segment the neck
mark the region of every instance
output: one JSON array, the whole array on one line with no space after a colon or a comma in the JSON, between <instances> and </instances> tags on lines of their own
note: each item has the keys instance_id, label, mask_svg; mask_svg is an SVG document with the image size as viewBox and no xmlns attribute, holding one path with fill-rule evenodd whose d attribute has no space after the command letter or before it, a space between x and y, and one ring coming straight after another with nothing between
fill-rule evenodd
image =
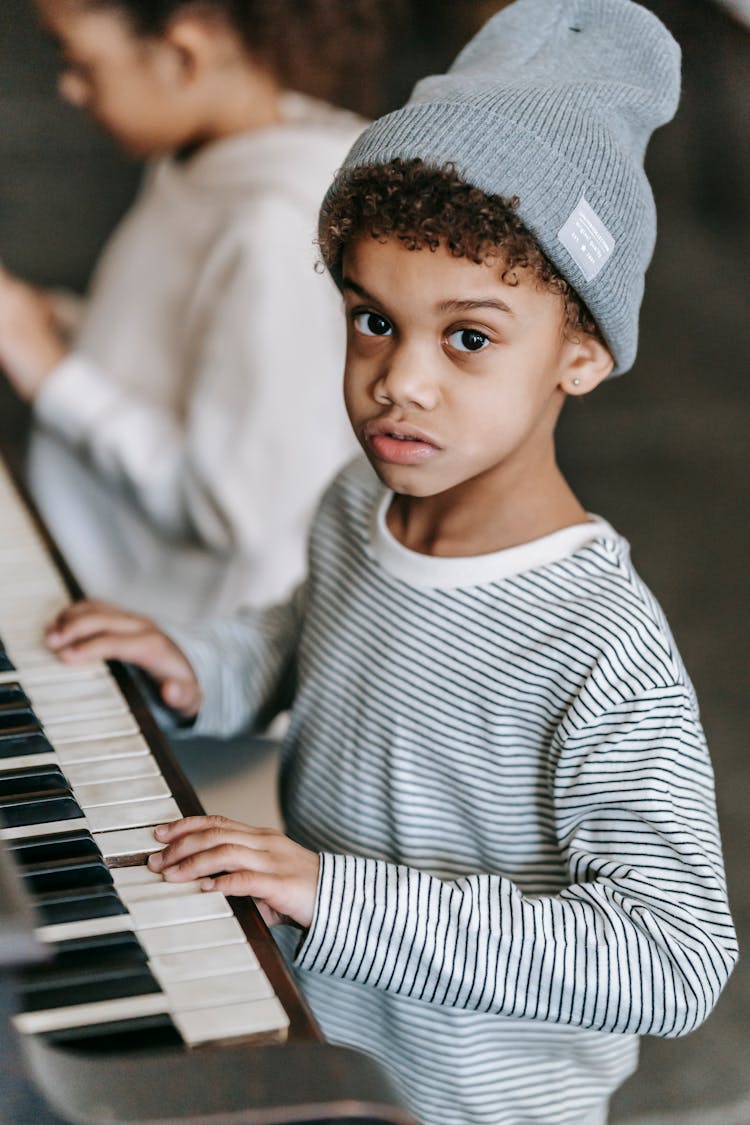
<instances>
[{"instance_id":1,"label":"neck","mask_svg":"<svg viewBox=\"0 0 750 1125\"><path fill-rule=\"evenodd\" d=\"M201 116L201 123L192 142L181 149L180 156L185 157L191 155L206 145L236 135L277 125L283 120L281 104L282 89L270 73L254 69L237 68L224 75L207 100Z\"/></svg>"},{"instance_id":2,"label":"neck","mask_svg":"<svg viewBox=\"0 0 750 1125\"><path fill-rule=\"evenodd\" d=\"M432 497L395 495L387 516L388 529L403 546L420 553L446 557L469 557L498 551L526 543L587 520L587 514L560 471L552 451L546 465L536 465L534 474L518 465L502 477L478 478Z\"/></svg>"},{"instance_id":3,"label":"neck","mask_svg":"<svg viewBox=\"0 0 750 1125\"><path fill-rule=\"evenodd\" d=\"M221 99L215 110L214 121L214 139L252 130L264 128L280 123L282 119L281 102L281 88L273 77L265 72L255 72L234 83L233 93Z\"/></svg>"}]
</instances>

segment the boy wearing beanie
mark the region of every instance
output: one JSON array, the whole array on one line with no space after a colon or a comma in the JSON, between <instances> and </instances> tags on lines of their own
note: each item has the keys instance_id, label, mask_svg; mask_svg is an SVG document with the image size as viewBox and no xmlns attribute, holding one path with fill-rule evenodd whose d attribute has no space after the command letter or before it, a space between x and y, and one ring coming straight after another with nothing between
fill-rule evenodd
<instances>
[{"instance_id":1,"label":"boy wearing beanie","mask_svg":"<svg viewBox=\"0 0 750 1125\"><path fill-rule=\"evenodd\" d=\"M55 621L48 643L70 662L105 656L140 663L159 684L163 701L201 732L227 734L289 705L293 708L281 771L288 836L216 818L193 818L158 828L151 866L169 881L203 880L203 888L256 897L269 922L291 922L289 948L303 988L329 1038L373 1053L387 1065L422 1125L604 1123L610 1094L636 1066L638 1035L685 1035L709 1014L733 966L737 949L727 902L710 767L693 690L661 611L631 565L627 544L603 519L587 514L555 464L554 429L564 403L633 364L644 275L653 247L656 220L642 161L649 135L677 108L679 49L657 18L629 0L519 0L486 24L447 74L420 82L407 106L375 123L356 143L321 210L321 253L344 295L349 330L344 397L364 454L329 488L312 531L308 581L288 606L167 633L110 608L82 602Z\"/></svg>"}]
</instances>

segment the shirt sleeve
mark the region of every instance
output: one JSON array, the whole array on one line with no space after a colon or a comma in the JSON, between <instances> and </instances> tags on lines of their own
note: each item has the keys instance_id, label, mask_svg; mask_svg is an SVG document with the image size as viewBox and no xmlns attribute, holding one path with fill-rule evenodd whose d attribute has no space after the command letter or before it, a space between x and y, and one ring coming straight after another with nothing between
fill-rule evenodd
<instances>
[{"instance_id":1,"label":"shirt sleeve","mask_svg":"<svg viewBox=\"0 0 750 1125\"><path fill-rule=\"evenodd\" d=\"M247 728L263 728L280 712L289 708L294 695L297 644L301 629L306 597L306 584L301 584L286 602L263 610L245 610L231 618L207 621L190 627L161 626L187 657L197 677L203 693L203 705L194 723L185 728L163 707L155 708L160 724L172 734L203 735L229 737Z\"/></svg>"},{"instance_id":2,"label":"shirt sleeve","mask_svg":"<svg viewBox=\"0 0 750 1125\"><path fill-rule=\"evenodd\" d=\"M306 217L286 200L261 200L250 218L231 227L217 243L198 280L188 324L175 326L184 338L184 402L169 410L121 387L91 360L74 352L46 381L35 406L38 419L84 453L103 477L122 490L168 540L203 545L216 552L241 556L250 577L247 589L253 604L268 604L288 594L301 575L305 535L315 503L338 467L352 455L354 444L344 411L341 390L344 350L344 325L338 295L330 279L316 272L313 236Z\"/></svg>"},{"instance_id":3,"label":"shirt sleeve","mask_svg":"<svg viewBox=\"0 0 750 1125\"><path fill-rule=\"evenodd\" d=\"M692 1031L709 1014L736 960L737 947L728 905L714 804L712 772L690 693L680 686L648 694L559 738L552 777L558 841L570 882L556 894L529 895L500 873L479 873L452 880L371 858L323 854L313 925L296 958L300 968L359 982L407 997L468 1010L541 1020L601 1031L676 1036Z\"/></svg>"}]
</instances>

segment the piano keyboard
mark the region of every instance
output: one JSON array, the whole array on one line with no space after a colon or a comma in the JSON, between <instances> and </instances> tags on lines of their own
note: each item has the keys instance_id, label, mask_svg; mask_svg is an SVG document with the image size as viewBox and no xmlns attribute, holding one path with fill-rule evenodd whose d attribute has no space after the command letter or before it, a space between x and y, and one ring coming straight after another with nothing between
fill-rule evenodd
<instances>
[{"instance_id":1,"label":"piano keyboard","mask_svg":"<svg viewBox=\"0 0 750 1125\"><path fill-rule=\"evenodd\" d=\"M249 1037L284 1038L291 1021L225 896L200 891L198 884L169 884L145 866L148 855L159 848L152 827L183 815L161 767L116 680L105 664L74 668L60 663L43 645L43 628L72 599L46 544L0 462L0 826L0 833L34 898L39 920L37 936L51 947L51 960L24 973L16 1025L21 1034L47 1037L54 1043L128 1040L194 1046Z\"/></svg>"}]
</instances>

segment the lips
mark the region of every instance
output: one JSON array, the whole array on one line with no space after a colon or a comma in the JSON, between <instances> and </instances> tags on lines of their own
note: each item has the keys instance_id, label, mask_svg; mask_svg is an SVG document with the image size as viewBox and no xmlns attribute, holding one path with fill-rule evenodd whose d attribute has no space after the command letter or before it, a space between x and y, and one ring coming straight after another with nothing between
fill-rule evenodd
<instances>
[{"instance_id":1,"label":"lips","mask_svg":"<svg viewBox=\"0 0 750 1125\"><path fill-rule=\"evenodd\" d=\"M439 448L431 437L414 427L384 419L377 422L368 424L365 430L365 440L367 446L378 460L386 463L407 465L418 464L430 459L438 453Z\"/></svg>"}]
</instances>

